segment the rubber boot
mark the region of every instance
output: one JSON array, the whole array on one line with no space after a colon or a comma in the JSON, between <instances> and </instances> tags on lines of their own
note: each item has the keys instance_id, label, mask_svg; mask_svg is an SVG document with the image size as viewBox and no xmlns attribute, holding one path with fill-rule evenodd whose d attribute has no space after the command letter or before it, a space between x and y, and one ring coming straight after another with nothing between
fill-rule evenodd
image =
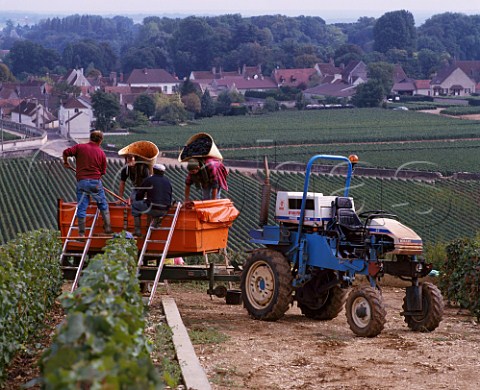
<instances>
[{"instance_id":1,"label":"rubber boot","mask_svg":"<svg viewBox=\"0 0 480 390\"><path fill-rule=\"evenodd\" d=\"M82 218L78 217L77 219L78 225L78 236L81 237L85 237L85 226L86 218Z\"/></svg>"},{"instance_id":2,"label":"rubber boot","mask_svg":"<svg viewBox=\"0 0 480 390\"><path fill-rule=\"evenodd\" d=\"M141 217L139 216L134 216L134 236L140 237L142 236L141 227Z\"/></svg>"},{"instance_id":3,"label":"rubber boot","mask_svg":"<svg viewBox=\"0 0 480 390\"><path fill-rule=\"evenodd\" d=\"M103 227L105 235L106 234L112 234L113 232L111 228L110 215L108 208L107 210L102 210L101 212L104 223Z\"/></svg>"}]
</instances>

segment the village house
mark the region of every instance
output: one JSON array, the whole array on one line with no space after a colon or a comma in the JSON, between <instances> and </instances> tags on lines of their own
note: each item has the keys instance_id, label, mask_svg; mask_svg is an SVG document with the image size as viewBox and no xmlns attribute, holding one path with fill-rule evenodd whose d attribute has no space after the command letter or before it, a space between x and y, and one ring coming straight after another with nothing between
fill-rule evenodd
<instances>
[{"instance_id":1,"label":"village house","mask_svg":"<svg viewBox=\"0 0 480 390\"><path fill-rule=\"evenodd\" d=\"M84 97L69 97L66 101L61 103L58 113L59 126L61 135L67 138L80 139L84 139L89 137L90 130L92 129L92 123L95 119L93 115L93 111L90 102Z\"/></svg>"},{"instance_id":2,"label":"village house","mask_svg":"<svg viewBox=\"0 0 480 390\"><path fill-rule=\"evenodd\" d=\"M432 96L467 96L478 91L476 87L480 80L480 61L456 61L453 64L442 69L433 77L430 84L431 84Z\"/></svg>"},{"instance_id":3,"label":"village house","mask_svg":"<svg viewBox=\"0 0 480 390\"><path fill-rule=\"evenodd\" d=\"M155 87L160 89L165 94L174 94L178 92L180 83L178 79L163 69L149 69L146 68L142 69L135 69L128 75L124 81L118 81L117 86L124 86L137 87L150 88Z\"/></svg>"},{"instance_id":4,"label":"village house","mask_svg":"<svg viewBox=\"0 0 480 390\"><path fill-rule=\"evenodd\" d=\"M316 64L315 68L323 76L320 84L307 89L303 91L304 95L306 99L316 99L328 97L333 97L345 99L349 99L355 94L356 86L367 81L367 65L361 61L350 61L346 67L342 68L335 68L332 63L324 64Z\"/></svg>"},{"instance_id":5,"label":"village house","mask_svg":"<svg viewBox=\"0 0 480 390\"><path fill-rule=\"evenodd\" d=\"M56 127L58 124L55 117L41 104L35 99L30 100L23 100L14 108L10 111L10 120L13 122L41 129L52 128Z\"/></svg>"}]
</instances>

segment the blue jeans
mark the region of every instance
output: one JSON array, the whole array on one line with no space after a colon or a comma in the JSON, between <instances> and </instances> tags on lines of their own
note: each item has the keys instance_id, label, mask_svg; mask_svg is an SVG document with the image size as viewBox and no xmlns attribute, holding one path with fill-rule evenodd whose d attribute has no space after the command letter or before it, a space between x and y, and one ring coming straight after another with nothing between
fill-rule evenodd
<instances>
[{"instance_id":1,"label":"blue jeans","mask_svg":"<svg viewBox=\"0 0 480 390\"><path fill-rule=\"evenodd\" d=\"M82 218L86 218L86 211L90 201L90 196L96 201L98 209L101 211L108 210L108 204L103 187L101 180L89 179L84 179L77 182L77 217Z\"/></svg>"},{"instance_id":2,"label":"blue jeans","mask_svg":"<svg viewBox=\"0 0 480 390\"><path fill-rule=\"evenodd\" d=\"M213 188L211 187L207 187L209 188L202 188L202 200L208 200L212 199L212 192ZM221 194L222 188L218 188L216 200L221 198Z\"/></svg>"}]
</instances>

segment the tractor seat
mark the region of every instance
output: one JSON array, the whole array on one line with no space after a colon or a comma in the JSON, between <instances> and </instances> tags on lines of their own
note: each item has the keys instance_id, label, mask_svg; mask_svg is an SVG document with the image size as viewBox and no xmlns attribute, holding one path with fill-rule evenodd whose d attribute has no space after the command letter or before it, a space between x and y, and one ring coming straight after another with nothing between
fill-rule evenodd
<instances>
[{"instance_id":1,"label":"tractor seat","mask_svg":"<svg viewBox=\"0 0 480 390\"><path fill-rule=\"evenodd\" d=\"M355 212L352 207L353 207L351 200L348 198L342 197L338 197L335 201L333 206L335 211L336 219L339 229L350 243L362 243L364 238L364 227L361 221L358 216Z\"/></svg>"}]
</instances>

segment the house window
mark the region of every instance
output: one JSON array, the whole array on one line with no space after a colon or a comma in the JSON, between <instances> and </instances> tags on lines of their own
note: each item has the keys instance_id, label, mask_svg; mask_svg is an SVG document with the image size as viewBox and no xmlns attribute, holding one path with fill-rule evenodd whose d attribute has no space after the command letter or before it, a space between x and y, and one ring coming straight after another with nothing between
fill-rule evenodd
<instances>
[{"instance_id":1,"label":"house window","mask_svg":"<svg viewBox=\"0 0 480 390\"><path fill-rule=\"evenodd\" d=\"M78 113L79 111L78 107L77 109L76 107L74 110L75 113Z\"/></svg>"},{"instance_id":2,"label":"house window","mask_svg":"<svg viewBox=\"0 0 480 390\"><path fill-rule=\"evenodd\" d=\"M164 86L163 88L163 92L167 93L168 91L168 86Z\"/></svg>"}]
</instances>

